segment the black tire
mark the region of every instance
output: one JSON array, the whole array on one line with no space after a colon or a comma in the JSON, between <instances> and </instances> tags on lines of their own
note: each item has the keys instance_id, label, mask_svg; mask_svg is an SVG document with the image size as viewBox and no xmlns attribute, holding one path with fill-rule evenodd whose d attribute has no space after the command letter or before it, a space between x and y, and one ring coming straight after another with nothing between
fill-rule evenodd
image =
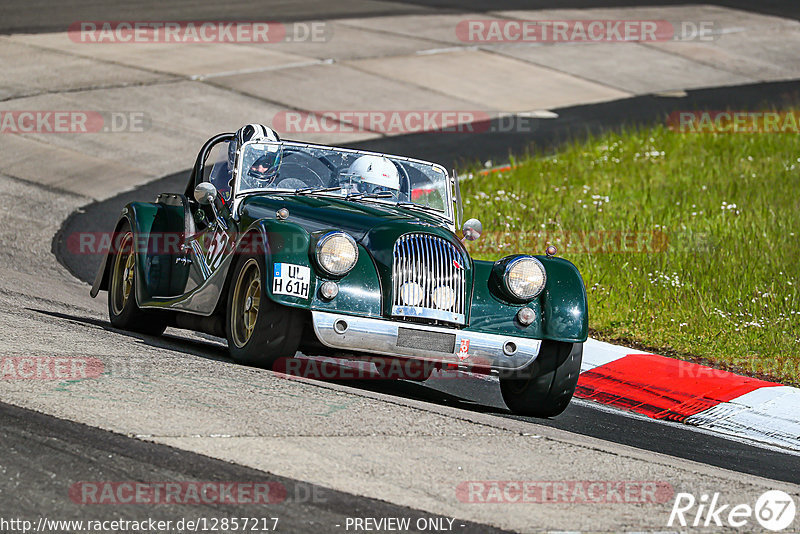
<instances>
[{"instance_id":1,"label":"black tire","mask_svg":"<svg viewBox=\"0 0 800 534\"><path fill-rule=\"evenodd\" d=\"M293 357L299 346L304 324L302 310L280 305L270 300L265 293L266 275L266 265L263 255L243 255L239 256L230 284L228 295L226 318L226 333L230 355L238 363L266 368L270 368L277 359L284 357ZM247 302L248 295L252 300Z\"/></svg>"},{"instance_id":2,"label":"black tire","mask_svg":"<svg viewBox=\"0 0 800 534\"><path fill-rule=\"evenodd\" d=\"M581 366L583 343L570 343L543 341L539 355L533 363L522 370L501 374L499 378L502 397L510 410L515 414L539 417L550 417L558 415L566 409L575 391Z\"/></svg>"},{"instance_id":3,"label":"black tire","mask_svg":"<svg viewBox=\"0 0 800 534\"><path fill-rule=\"evenodd\" d=\"M120 228L116 235L121 237L114 240L114 248L109 254L108 308L109 316L112 326L125 330L155 336L163 334L167 326L164 316L158 312L143 310L138 307L135 296L136 279L133 264L135 260L134 239L129 223L125 222Z\"/></svg>"}]
</instances>

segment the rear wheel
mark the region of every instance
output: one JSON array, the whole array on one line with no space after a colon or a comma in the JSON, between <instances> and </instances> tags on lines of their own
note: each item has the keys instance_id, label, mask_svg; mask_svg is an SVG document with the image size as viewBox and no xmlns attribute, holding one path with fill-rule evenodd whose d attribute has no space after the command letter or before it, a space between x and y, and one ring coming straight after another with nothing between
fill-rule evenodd
<instances>
[{"instance_id":1,"label":"rear wheel","mask_svg":"<svg viewBox=\"0 0 800 534\"><path fill-rule=\"evenodd\" d=\"M303 316L300 310L280 305L270 300L265 293L266 271L264 258L260 255L241 255L237 263L228 297L226 330L230 354L234 360L240 363L261 367L270 368L279 357L293 357L298 348L303 327Z\"/></svg>"},{"instance_id":2,"label":"rear wheel","mask_svg":"<svg viewBox=\"0 0 800 534\"><path fill-rule=\"evenodd\" d=\"M535 361L524 369L500 375L500 387L503 398L509 409L515 414L539 417L550 417L562 413L568 405L576 388L581 365L583 344L543 341L539 355Z\"/></svg>"},{"instance_id":3,"label":"rear wheel","mask_svg":"<svg viewBox=\"0 0 800 534\"><path fill-rule=\"evenodd\" d=\"M127 222L120 229L118 235L122 236L111 256L110 274L108 294L108 308L110 321L113 326L122 329L152 335L161 335L167 327L164 318L155 312L146 311L139 308L136 302L135 293L135 268L136 256L134 248L134 236Z\"/></svg>"}]
</instances>

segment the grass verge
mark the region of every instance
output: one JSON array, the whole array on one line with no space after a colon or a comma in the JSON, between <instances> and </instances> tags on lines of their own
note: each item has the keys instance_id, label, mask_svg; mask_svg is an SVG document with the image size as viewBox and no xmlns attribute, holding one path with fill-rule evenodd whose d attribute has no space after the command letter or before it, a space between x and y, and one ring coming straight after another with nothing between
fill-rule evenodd
<instances>
[{"instance_id":1,"label":"grass verge","mask_svg":"<svg viewBox=\"0 0 800 534\"><path fill-rule=\"evenodd\" d=\"M495 259L516 252L543 253L547 241L559 247L559 255L575 263L582 273L589 297L590 324L595 338L621 342L743 373L793 384L800 384L800 144L792 134L680 134L663 127L611 133L565 147L552 157L534 156L514 161L512 170L484 175L475 173L461 184L466 216L480 218L487 233L468 247L476 258Z\"/></svg>"}]
</instances>

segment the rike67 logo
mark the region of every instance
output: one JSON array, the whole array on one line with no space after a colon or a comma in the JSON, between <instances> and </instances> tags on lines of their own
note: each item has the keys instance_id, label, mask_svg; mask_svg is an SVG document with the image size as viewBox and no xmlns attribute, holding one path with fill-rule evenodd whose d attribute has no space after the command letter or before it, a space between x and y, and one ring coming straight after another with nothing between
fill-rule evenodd
<instances>
[{"instance_id":1,"label":"rike67 logo","mask_svg":"<svg viewBox=\"0 0 800 534\"><path fill-rule=\"evenodd\" d=\"M782 531L794 523L796 512L795 498L780 490L770 490L761 495L752 506L746 503L734 504L724 502L719 493L701 495L698 500L691 493L677 493L667 526L720 527L746 528L750 530L755 526L754 521L763 528L772 531Z\"/></svg>"}]
</instances>

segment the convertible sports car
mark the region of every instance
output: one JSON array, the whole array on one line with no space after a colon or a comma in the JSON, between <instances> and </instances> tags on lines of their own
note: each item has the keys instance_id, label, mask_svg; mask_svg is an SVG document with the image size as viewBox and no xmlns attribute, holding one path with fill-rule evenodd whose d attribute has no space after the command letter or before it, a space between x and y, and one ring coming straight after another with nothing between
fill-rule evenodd
<instances>
[{"instance_id":1,"label":"convertible sports car","mask_svg":"<svg viewBox=\"0 0 800 534\"><path fill-rule=\"evenodd\" d=\"M237 142L236 134L225 133L209 139L199 152L184 193L163 193L153 202L133 202L124 207L114 230L114 242L99 270L90 296L107 289L110 320L115 327L159 336L169 325L227 338L231 358L240 363L270 368L278 359L293 358L298 350L304 354L373 361L380 359L418 364L425 370L419 379L426 379L434 368L497 374L505 403L515 414L554 416L566 409L575 389L588 330L586 292L576 266L556 256L552 246L542 255L511 255L494 262L471 259L464 242L478 238L483 228L474 218L463 223L461 239L456 232L462 209L458 178L439 165L404 157L266 138Z\"/></svg>"}]
</instances>

